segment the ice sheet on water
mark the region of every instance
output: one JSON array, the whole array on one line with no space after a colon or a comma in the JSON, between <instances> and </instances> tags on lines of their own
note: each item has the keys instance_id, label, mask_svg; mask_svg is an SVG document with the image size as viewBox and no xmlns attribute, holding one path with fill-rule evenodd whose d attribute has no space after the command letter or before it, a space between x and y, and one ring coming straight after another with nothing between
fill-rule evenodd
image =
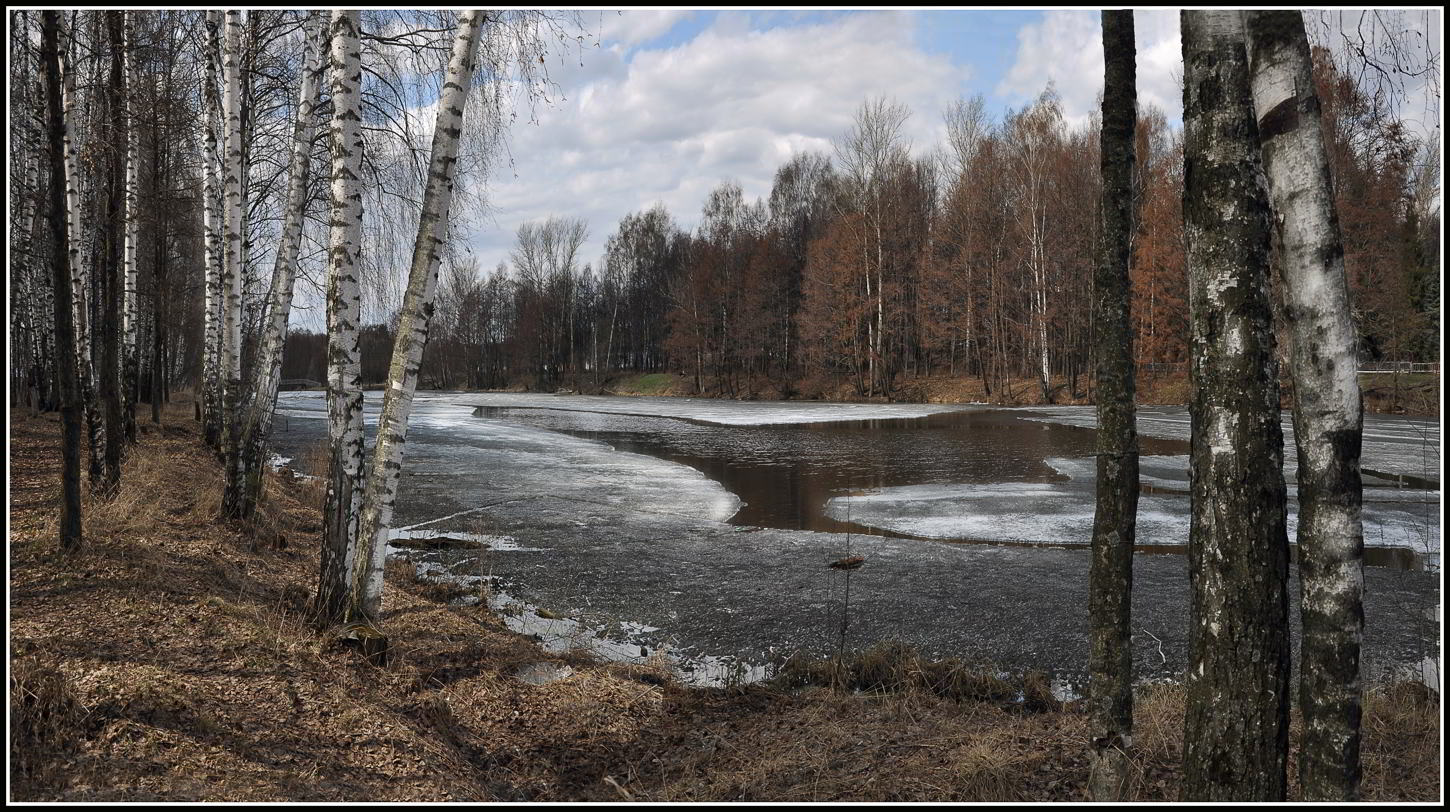
<instances>
[{"instance_id":1,"label":"ice sheet on water","mask_svg":"<svg viewBox=\"0 0 1450 812\"><path fill-rule=\"evenodd\" d=\"M403 493L399 498L399 510L410 513L399 520L419 522L440 531L473 530L460 524L486 506L504 500L568 499L597 511L662 513L724 522L740 508L741 499L693 467L646 455L617 451L606 443L521 425L476 417L471 397L425 392L415 400L406 435ZM326 404L321 392L282 393L288 411L325 418ZM365 411L374 425L382 392L366 392Z\"/></svg>"},{"instance_id":2,"label":"ice sheet on water","mask_svg":"<svg viewBox=\"0 0 1450 812\"><path fill-rule=\"evenodd\" d=\"M511 393L489 393L464 397L459 400L478 406L505 408L535 408L679 418L723 425L750 426L828 422L919 418L943 412L960 411L975 407L959 405L791 402L767 401L722 401L717 399L665 397L632 397Z\"/></svg>"},{"instance_id":3,"label":"ice sheet on water","mask_svg":"<svg viewBox=\"0 0 1450 812\"><path fill-rule=\"evenodd\" d=\"M1394 474L1421 477L1438 483L1441 457L1440 426L1435 420L1366 413L1364 420L1361 466L1366 469ZM1183 407L1138 407L1136 424L1139 433L1145 436L1164 439L1190 440L1191 422L1187 409ZM1065 406L1061 407L1021 407L1014 412L1025 419L1091 428L1097 425L1096 408L1088 406ZM1285 410L1281 415L1285 455L1285 477L1292 480L1298 468L1291 412ZM1366 486L1379 482L1372 477L1367 477Z\"/></svg>"},{"instance_id":4,"label":"ice sheet on water","mask_svg":"<svg viewBox=\"0 0 1450 812\"><path fill-rule=\"evenodd\" d=\"M1062 482L1042 483L937 484L883 488L861 495L833 497L827 504L828 516L880 529L922 537L1058 545L1089 545L1095 510L1095 460L1090 458L1049 458L1046 462L1068 480ZM1423 492L1368 488L1362 516L1365 546L1408 548L1426 556L1432 566L1438 566L1440 535L1437 500L1432 506L1421 499ZM1144 457L1144 482L1172 489L1173 493L1139 495L1136 538L1140 545L1187 545L1190 520L1185 456ZM1287 530L1291 540L1297 531L1296 489L1291 486Z\"/></svg>"}]
</instances>

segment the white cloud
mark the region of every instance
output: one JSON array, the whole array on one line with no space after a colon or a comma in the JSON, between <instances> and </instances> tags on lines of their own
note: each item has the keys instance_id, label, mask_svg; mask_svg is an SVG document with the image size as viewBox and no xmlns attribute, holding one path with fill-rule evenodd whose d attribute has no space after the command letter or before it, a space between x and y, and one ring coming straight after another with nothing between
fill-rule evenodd
<instances>
[{"instance_id":1,"label":"white cloud","mask_svg":"<svg viewBox=\"0 0 1450 812\"><path fill-rule=\"evenodd\" d=\"M584 66L568 65L555 77L567 98L537 112L537 126L521 114L511 133L513 168L501 167L488 182L493 221L478 225L472 241L485 268L506 257L519 224L553 214L587 219L591 232L581 257L596 263L606 239L624 215L659 201L665 204L683 227L693 227L709 190L726 179L738 180L748 198L768 195L775 170L794 153L806 150L830 151L831 139L844 135L860 102L873 95L890 95L914 111L906 131L919 151L930 148L938 137L941 109L960 94L968 70L943 55L926 54L913 40L911 15L892 12L847 14L823 23L752 30L748 15L721 11L715 23L686 43L667 48L624 50L625 41L646 42L673 25L666 12L627 12L621 15L605 14L606 29L623 37L583 51Z\"/></svg>"},{"instance_id":2,"label":"white cloud","mask_svg":"<svg viewBox=\"0 0 1450 812\"><path fill-rule=\"evenodd\" d=\"M640 10L625 11L606 10L584 12L586 26L591 23L590 17L597 14L599 38L603 41L615 41L627 47L650 41L665 34L677 24L694 16L695 12L690 11L652 10L648 11Z\"/></svg>"},{"instance_id":3,"label":"white cloud","mask_svg":"<svg viewBox=\"0 0 1450 812\"><path fill-rule=\"evenodd\" d=\"M1052 81L1061 98L1065 119L1073 126L1084 124L1097 106L1104 73L1099 12L1080 11L1048 11L1041 22L1025 25L1018 32L1019 45L1015 62L997 88L997 93L1017 99L1022 104L1030 103ZM1137 91L1140 105L1155 105L1166 113L1170 121L1181 119L1181 89L1182 67L1178 11L1139 11L1134 14L1137 55Z\"/></svg>"}]
</instances>

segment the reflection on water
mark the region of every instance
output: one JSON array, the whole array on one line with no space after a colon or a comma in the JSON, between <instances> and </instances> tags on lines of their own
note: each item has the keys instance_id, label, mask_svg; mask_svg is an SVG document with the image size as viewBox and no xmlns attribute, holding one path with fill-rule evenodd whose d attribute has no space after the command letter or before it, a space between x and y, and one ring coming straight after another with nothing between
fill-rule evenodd
<instances>
[{"instance_id":1,"label":"reflection on water","mask_svg":"<svg viewBox=\"0 0 1450 812\"><path fill-rule=\"evenodd\" d=\"M1094 452L1094 431L1077 427L1026 421L1000 410L942 413L922 418L736 427L699 423L679 419L543 409L479 407L478 416L525 424L606 442L618 450L649 455L695 467L741 497L744 503L730 523L743 526L897 535L830 519L822 509L832 496L900 485L1010 482L1037 483L1066 480L1043 460L1052 456L1091 456ZM1143 454L1182 454L1188 451L1184 442L1143 438Z\"/></svg>"},{"instance_id":2,"label":"reflection on water","mask_svg":"<svg viewBox=\"0 0 1450 812\"><path fill-rule=\"evenodd\" d=\"M730 520L734 525L913 538L918 537L832 518L824 512L830 498L897 486L943 484L1042 483L1068 480L1044 460L1054 457L1091 457L1095 452L1095 432L1089 428L1023 419L1007 410L980 410L942 413L920 418L754 426L725 426L676 418L549 409L481 406L475 416L523 424L604 442L619 450L648 455L694 467L742 498L744 504ZM1371 547L1365 550L1367 564L1403 569L1424 569L1424 555L1407 548ZM1188 442L1139 436L1142 456L1188 454ZM1138 545L1137 552L1149 554L1184 554L1184 545ZM1187 481L1180 489L1144 485L1144 493L1187 495ZM983 543L975 538L937 539L951 543Z\"/></svg>"}]
</instances>

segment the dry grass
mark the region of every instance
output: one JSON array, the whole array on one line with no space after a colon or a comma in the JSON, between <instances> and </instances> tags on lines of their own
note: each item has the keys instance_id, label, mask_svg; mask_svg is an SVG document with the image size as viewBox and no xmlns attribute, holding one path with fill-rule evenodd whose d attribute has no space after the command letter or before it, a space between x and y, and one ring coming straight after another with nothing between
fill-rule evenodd
<instances>
[{"instance_id":1,"label":"dry grass","mask_svg":"<svg viewBox=\"0 0 1450 812\"><path fill-rule=\"evenodd\" d=\"M1082 799L1086 723L1077 705L1058 706L1041 675L1007 679L980 665L926 660L906 646L883 645L851 657L783 662L775 685L690 690L674 681L662 656L640 664L598 663L579 653L549 654L481 606L446 606L445 595L403 561L389 564L382 624L393 648L382 669L339 649L309 624L306 607L316 579L320 492L304 480L268 474L262 519L250 526L217 523L221 484L215 457L203 448L183 402L161 430L146 427L126 464L121 491L111 503L87 503L85 550L67 558L55 551L54 518L59 476L56 420L11 414L11 776L14 799L75 801L210 800L243 801L725 801L1073 801ZM1377 800L1432 800L1438 795L1439 699L1401 687L1370 692L1365 712L1365 797ZM1139 694L1134 799L1175 800L1181 751L1182 689L1164 685ZM573 668L569 676L540 686L513 678L518 667L542 662ZM286 545L254 543L263 532L276 532Z\"/></svg>"}]
</instances>

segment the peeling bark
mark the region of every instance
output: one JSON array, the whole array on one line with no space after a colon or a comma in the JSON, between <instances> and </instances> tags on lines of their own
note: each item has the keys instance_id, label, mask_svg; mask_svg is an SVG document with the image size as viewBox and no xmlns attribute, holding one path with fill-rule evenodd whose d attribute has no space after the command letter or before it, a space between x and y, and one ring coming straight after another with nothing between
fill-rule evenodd
<instances>
[{"instance_id":1,"label":"peeling bark","mask_svg":"<svg viewBox=\"0 0 1450 812\"><path fill-rule=\"evenodd\" d=\"M1307 801L1359 801L1361 690L1359 672L1363 623L1363 570L1362 487L1359 461L1362 436L1362 400L1357 376L1356 333L1351 316L1341 240L1309 50L1301 11L1244 11L1254 106L1282 264L1284 308L1294 389L1293 417L1298 454L1299 516L1298 539L1302 629L1299 674L1299 705L1303 724L1299 760L1301 795Z\"/></svg>"},{"instance_id":2,"label":"peeling bark","mask_svg":"<svg viewBox=\"0 0 1450 812\"><path fill-rule=\"evenodd\" d=\"M1277 365L1268 294L1269 222L1239 11L1183 11L1185 173L1184 209L1192 337L1190 586L1191 590L1183 799L1197 801L1282 801L1287 787L1289 641L1287 591L1288 553Z\"/></svg>"}]
</instances>

